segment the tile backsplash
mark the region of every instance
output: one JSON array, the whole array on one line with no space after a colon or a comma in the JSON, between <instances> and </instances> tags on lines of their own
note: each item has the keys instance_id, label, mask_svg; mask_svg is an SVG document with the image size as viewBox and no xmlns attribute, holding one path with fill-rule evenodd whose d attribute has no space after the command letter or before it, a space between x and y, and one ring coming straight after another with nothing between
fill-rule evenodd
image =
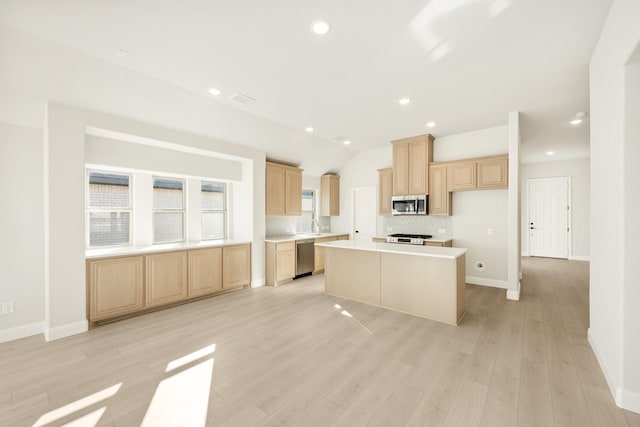
<instances>
[{"instance_id":1,"label":"tile backsplash","mask_svg":"<svg viewBox=\"0 0 640 427\"><path fill-rule=\"evenodd\" d=\"M303 232L311 232L311 220L307 213L300 216L272 216L266 217L266 235L269 236L285 235ZM317 216L319 223L321 232L330 232L330 217Z\"/></svg>"},{"instance_id":2,"label":"tile backsplash","mask_svg":"<svg viewBox=\"0 0 640 427\"><path fill-rule=\"evenodd\" d=\"M396 233L425 234L440 237L453 237L452 222L451 216L420 216L402 215L400 216L386 216L382 217L382 228L379 233L383 236ZM439 231L444 230L444 232Z\"/></svg>"}]
</instances>

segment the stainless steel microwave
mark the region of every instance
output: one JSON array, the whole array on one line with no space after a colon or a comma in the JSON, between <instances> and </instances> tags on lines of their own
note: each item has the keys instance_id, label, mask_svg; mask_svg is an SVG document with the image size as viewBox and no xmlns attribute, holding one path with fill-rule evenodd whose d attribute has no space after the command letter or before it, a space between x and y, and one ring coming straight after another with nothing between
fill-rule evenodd
<instances>
[{"instance_id":1,"label":"stainless steel microwave","mask_svg":"<svg viewBox=\"0 0 640 427\"><path fill-rule=\"evenodd\" d=\"M392 196L392 215L428 215L428 196L424 195L407 195L405 196Z\"/></svg>"}]
</instances>

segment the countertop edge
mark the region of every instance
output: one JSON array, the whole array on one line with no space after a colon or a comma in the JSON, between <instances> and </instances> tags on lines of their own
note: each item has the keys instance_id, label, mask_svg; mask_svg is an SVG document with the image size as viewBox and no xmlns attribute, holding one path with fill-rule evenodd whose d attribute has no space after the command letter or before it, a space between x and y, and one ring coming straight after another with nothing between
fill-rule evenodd
<instances>
[{"instance_id":1,"label":"countertop edge","mask_svg":"<svg viewBox=\"0 0 640 427\"><path fill-rule=\"evenodd\" d=\"M401 245L390 243L357 242L351 241L338 241L336 242L315 243L316 246L331 248L376 252L417 256L433 257L451 259L456 259L468 252L466 248L458 248L442 247Z\"/></svg>"},{"instance_id":2,"label":"countertop edge","mask_svg":"<svg viewBox=\"0 0 640 427\"><path fill-rule=\"evenodd\" d=\"M187 242L171 244L163 244L138 247L91 249L85 251L85 260L96 259L124 256L130 256L143 255L164 252L168 252L184 250L193 250L242 245L254 243L252 241L238 240L219 240L221 241L201 242Z\"/></svg>"}]
</instances>

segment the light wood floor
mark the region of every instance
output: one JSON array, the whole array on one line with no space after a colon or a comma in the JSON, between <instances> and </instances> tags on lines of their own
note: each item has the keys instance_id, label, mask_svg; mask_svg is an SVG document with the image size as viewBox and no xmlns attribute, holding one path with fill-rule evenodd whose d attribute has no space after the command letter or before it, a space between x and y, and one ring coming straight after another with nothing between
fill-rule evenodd
<instances>
[{"instance_id":1,"label":"light wood floor","mask_svg":"<svg viewBox=\"0 0 640 427\"><path fill-rule=\"evenodd\" d=\"M306 278L274 288L248 289L96 328L87 333L48 343L37 336L0 345L0 426L61 425L74 421L79 425L135 426L140 425L230 426L271 425L316 426L445 426L550 426L555 425L640 426L640 415L617 409L585 336L588 323L588 263L525 257L521 302L506 301L504 290L467 285L467 312L460 327L452 326L323 295L323 275Z\"/></svg>"}]
</instances>

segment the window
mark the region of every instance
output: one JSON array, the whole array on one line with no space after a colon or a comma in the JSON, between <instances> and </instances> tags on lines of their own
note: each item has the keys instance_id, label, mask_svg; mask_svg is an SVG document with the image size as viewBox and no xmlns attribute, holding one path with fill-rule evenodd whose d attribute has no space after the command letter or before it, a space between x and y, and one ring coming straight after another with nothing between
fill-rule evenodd
<instances>
[{"instance_id":1,"label":"window","mask_svg":"<svg viewBox=\"0 0 640 427\"><path fill-rule=\"evenodd\" d=\"M316 220L316 203L315 190L309 189L303 189L302 194L302 227L298 227L304 232L313 232L314 228L314 224Z\"/></svg>"},{"instance_id":2,"label":"window","mask_svg":"<svg viewBox=\"0 0 640 427\"><path fill-rule=\"evenodd\" d=\"M130 175L89 171L88 176L87 216L88 226L88 246L93 247L129 245L130 241L131 229L131 197L130 184L131 180Z\"/></svg>"},{"instance_id":3,"label":"window","mask_svg":"<svg viewBox=\"0 0 640 427\"><path fill-rule=\"evenodd\" d=\"M185 240L185 234L184 225L185 221L184 180L163 178L153 178L153 243L159 243L180 242Z\"/></svg>"},{"instance_id":4,"label":"window","mask_svg":"<svg viewBox=\"0 0 640 427\"><path fill-rule=\"evenodd\" d=\"M226 184L222 183L209 182L201 181L201 188L202 232L201 236L202 240L224 239L226 236Z\"/></svg>"}]
</instances>

